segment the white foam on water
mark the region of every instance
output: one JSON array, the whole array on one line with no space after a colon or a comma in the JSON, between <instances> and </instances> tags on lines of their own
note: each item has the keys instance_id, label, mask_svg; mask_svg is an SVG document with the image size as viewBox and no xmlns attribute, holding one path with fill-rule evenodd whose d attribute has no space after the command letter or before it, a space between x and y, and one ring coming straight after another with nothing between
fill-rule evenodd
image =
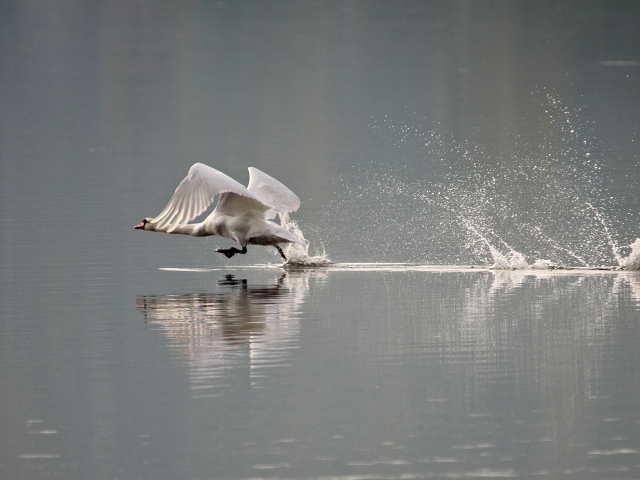
<instances>
[{"instance_id":1,"label":"white foam on water","mask_svg":"<svg viewBox=\"0 0 640 480\"><path fill-rule=\"evenodd\" d=\"M605 275L610 274L617 275L623 272L621 268L616 266L591 268L587 267L566 267L556 266L545 260L539 260L524 268L497 268L492 265L439 265L415 263L393 262L371 262L333 263L321 265L279 264L264 264L242 265L235 267L189 268L159 267L159 270L170 272L208 273L213 272L226 272L230 270L269 270L273 271L290 270L322 273L335 272L368 272L395 273L420 272L447 273L493 272L501 275L510 273L527 276L532 275L539 277L566 275Z\"/></svg>"},{"instance_id":2,"label":"white foam on water","mask_svg":"<svg viewBox=\"0 0 640 480\"><path fill-rule=\"evenodd\" d=\"M285 266L318 267L332 265L325 251L323 245L321 254L314 256L309 255L309 243L305 238L303 232L295 221L289 219L288 214L280 215L282 226L286 228L296 237L304 241L306 245L302 245L295 243L288 243L283 250L287 259Z\"/></svg>"}]
</instances>

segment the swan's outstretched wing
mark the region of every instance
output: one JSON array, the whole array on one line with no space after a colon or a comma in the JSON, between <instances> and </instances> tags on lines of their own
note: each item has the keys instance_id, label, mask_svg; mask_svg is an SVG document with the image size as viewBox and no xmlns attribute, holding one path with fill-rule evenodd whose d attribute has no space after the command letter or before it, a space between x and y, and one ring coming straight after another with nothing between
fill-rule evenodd
<instances>
[{"instance_id":1,"label":"swan's outstretched wing","mask_svg":"<svg viewBox=\"0 0 640 480\"><path fill-rule=\"evenodd\" d=\"M282 183L254 167L249 167L250 181L247 187L248 191L265 204L272 208L266 214L266 218L274 218L276 213L287 213L296 211L301 203L299 197Z\"/></svg>"},{"instance_id":2,"label":"swan's outstretched wing","mask_svg":"<svg viewBox=\"0 0 640 480\"><path fill-rule=\"evenodd\" d=\"M217 194L232 193L241 196L247 211L254 210L265 212L272 206L266 205L245 187L225 174L211 167L197 162L190 169L186 178L180 183L171 199L163 211L153 219L151 223L158 223L157 228L163 228L168 227L169 232L176 227L187 223L195 218L207 209Z\"/></svg>"}]
</instances>

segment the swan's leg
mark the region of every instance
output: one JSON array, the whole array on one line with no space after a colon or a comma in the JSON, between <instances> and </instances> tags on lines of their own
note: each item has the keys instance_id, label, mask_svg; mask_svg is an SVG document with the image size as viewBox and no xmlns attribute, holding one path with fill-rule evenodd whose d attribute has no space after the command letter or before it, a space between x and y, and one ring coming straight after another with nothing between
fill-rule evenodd
<instances>
[{"instance_id":1,"label":"swan's leg","mask_svg":"<svg viewBox=\"0 0 640 480\"><path fill-rule=\"evenodd\" d=\"M287 259L282 250L280 246L276 245L275 246L275 247L280 255L285 261L286 263Z\"/></svg>"},{"instance_id":2,"label":"swan's leg","mask_svg":"<svg viewBox=\"0 0 640 480\"><path fill-rule=\"evenodd\" d=\"M215 250L216 252L224 254L227 258L231 258L232 257L236 254L246 254L247 250L246 246L240 250L234 247L232 247L228 249L217 249Z\"/></svg>"}]
</instances>

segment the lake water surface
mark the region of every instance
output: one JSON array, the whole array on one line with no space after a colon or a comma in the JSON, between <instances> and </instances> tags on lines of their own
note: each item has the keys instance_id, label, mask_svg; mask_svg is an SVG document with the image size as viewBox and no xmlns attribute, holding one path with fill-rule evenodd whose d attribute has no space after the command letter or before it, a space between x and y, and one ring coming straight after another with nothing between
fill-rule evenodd
<instances>
[{"instance_id":1,"label":"lake water surface","mask_svg":"<svg viewBox=\"0 0 640 480\"><path fill-rule=\"evenodd\" d=\"M626 2L167 2L138 1L108 4L11 2L0 7L0 354L0 479L335 479L508 478L640 479L640 275L637 270L640 252L640 82L640 7ZM213 250L233 245L225 239L155 234L132 229L142 218L157 215L194 162L204 162L247 184L247 167L256 166L288 185L304 202L293 218L310 245L306 254L334 262L323 267L283 266L274 249L250 246L248 254L226 259Z\"/></svg>"}]
</instances>

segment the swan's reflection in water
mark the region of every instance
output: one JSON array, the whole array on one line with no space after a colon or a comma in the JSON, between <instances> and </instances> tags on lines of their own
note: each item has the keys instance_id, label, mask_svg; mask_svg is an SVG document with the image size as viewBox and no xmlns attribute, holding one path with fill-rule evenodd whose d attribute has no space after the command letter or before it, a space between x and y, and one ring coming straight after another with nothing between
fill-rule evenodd
<instances>
[{"instance_id":1,"label":"swan's reflection in water","mask_svg":"<svg viewBox=\"0 0 640 480\"><path fill-rule=\"evenodd\" d=\"M220 291L213 293L199 293L168 295L146 295L137 297L138 306L149 323L158 326L170 339L173 347L186 356L189 364L191 386L195 396L216 396L237 368L248 368L251 388L261 388L264 380L274 368L285 366L291 350L299 348L300 332L300 321L298 310L308 291L308 275L303 272L288 272L266 285L250 285L247 281L228 274L218 281Z\"/></svg>"}]
</instances>

